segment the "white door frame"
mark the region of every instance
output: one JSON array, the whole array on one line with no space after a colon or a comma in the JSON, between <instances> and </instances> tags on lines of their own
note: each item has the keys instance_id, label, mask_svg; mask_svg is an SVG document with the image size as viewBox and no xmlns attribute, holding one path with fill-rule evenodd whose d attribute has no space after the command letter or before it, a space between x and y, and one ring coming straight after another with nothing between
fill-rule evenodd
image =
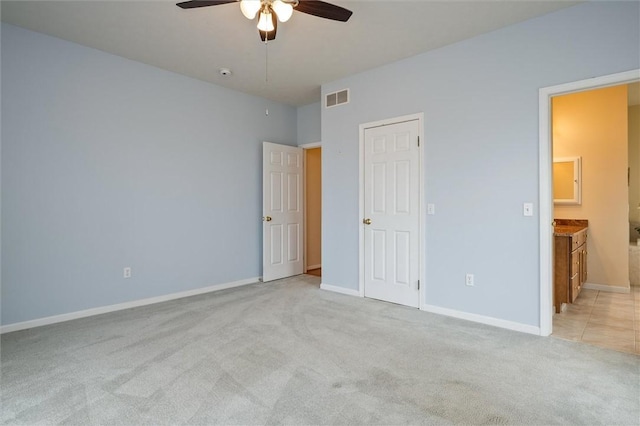
<instances>
[{"instance_id":1,"label":"white door frame","mask_svg":"<svg viewBox=\"0 0 640 426\"><path fill-rule=\"evenodd\" d=\"M307 237L307 195L306 187L307 175L306 152L307 149L322 148L322 142L313 142L300 145L297 146L305 151L305 155L303 155L303 185L305 189L304 196L303 226L304 227L303 236L304 251L303 252L303 273L307 273L308 269Z\"/></svg>"},{"instance_id":2,"label":"white door frame","mask_svg":"<svg viewBox=\"0 0 640 426\"><path fill-rule=\"evenodd\" d=\"M640 80L640 69L592 78L539 89L539 195L540 217L539 228L540 252L539 256L540 262L540 336L549 336L552 332L553 303L552 299L553 291L552 238L553 231L552 168L551 102L551 98L559 95L630 83Z\"/></svg>"},{"instance_id":3,"label":"white door frame","mask_svg":"<svg viewBox=\"0 0 640 426\"><path fill-rule=\"evenodd\" d=\"M419 295L419 309L423 310L426 305L425 301L426 275L424 254L426 253L425 248L425 215L424 174L423 160L424 154L424 113L417 113L408 115L360 124L359 129L359 213L358 221L359 257L359 288L358 293L360 297L364 297L364 283L365 273L364 269L365 265L364 258L364 230L362 223L365 208L364 199L365 190L364 173L364 160L365 130L371 128L395 124L404 122L417 120L419 125L418 135L420 140L419 153L419 232L419 278L420 282Z\"/></svg>"}]
</instances>

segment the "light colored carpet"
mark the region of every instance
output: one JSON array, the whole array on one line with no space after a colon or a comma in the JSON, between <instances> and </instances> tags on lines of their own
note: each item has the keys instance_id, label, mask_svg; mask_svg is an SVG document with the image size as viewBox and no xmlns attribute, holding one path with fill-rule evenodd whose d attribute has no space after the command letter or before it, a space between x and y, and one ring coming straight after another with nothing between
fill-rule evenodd
<instances>
[{"instance_id":1,"label":"light colored carpet","mask_svg":"<svg viewBox=\"0 0 640 426\"><path fill-rule=\"evenodd\" d=\"M431 314L393 304L319 291L319 278L307 275L266 284L254 285L3 335L1 350L1 382L2 423L29 424L491 424L638 424L640 417L640 357L554 338L542 338Z\"/></svg>"}]
</instances>

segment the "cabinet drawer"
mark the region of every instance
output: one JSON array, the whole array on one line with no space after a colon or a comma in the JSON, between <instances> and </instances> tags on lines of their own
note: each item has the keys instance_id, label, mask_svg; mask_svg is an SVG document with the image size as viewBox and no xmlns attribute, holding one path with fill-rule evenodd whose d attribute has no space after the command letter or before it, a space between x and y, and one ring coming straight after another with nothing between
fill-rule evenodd
<instances>
[{"instance_id":1,"label":"cabinet drawer","mask_svg":"<svg viewBox=\"0 0 640 426\"><path fill-rule=\"evenodd\" d=\"M570 272L569 276L570 278L579 273L580 269L580 250L576 250L571 253L571 262L569 270Z\"/></svg>"},{"instance_id":2,"label":"cabinet drawer","mask_svg":"<svg viewBox=\"0 0 640 426\"><path fill-rule=\"evenodd\" d=\"M579 293L581 289L580 277L579 274L575 274L571 279L570 288L570 293L569 297L571 301L572 304L578 296Z\"/></svg>"},{"instance_id":3,"label":"cabinet drawer","mask_svg":"<svg viewBox=\"0 0 640 426\"><path fill-rule=\"evenodd\" d=\"M572 250L576 250L579 247L586 243L587 238L587 234L586 230L585 230L572 235Z\"/></svg>"}]
</instances>

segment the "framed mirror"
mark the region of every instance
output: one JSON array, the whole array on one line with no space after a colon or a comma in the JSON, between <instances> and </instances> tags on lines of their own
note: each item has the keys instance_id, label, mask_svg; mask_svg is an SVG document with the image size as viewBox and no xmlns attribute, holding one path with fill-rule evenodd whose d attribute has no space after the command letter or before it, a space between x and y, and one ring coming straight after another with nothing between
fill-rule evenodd
<instances>
[{"instance_id":1,"label":"framed mirror","mask_svg":"<svg viewBox=\"0 0 640 426\"><path fill-rule=\"evenodd\" d=\"M581 157L564 157L562 158L554 158L553 163L553 190L554 204L567 205L581 205Z\"/></svg>"}]
</instances>

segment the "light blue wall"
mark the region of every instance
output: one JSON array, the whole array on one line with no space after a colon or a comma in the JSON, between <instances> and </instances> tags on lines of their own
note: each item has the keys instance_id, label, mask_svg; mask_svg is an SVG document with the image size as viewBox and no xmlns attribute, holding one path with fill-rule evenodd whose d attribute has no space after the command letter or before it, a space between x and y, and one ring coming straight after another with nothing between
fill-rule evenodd
<instances>
[{"instance_id":1,"label":"light blue wall","mask_svg":"<svg viewBox=\"0 0 640 426\"><path fill-rule=\"evenodd\" d=\"M226 89L10 25L2 24L2 324L6 324L261 276L261 141L296 144L296 109ZM133 279L122 279L124 265L133 267Z\"/></svg>"},{"instance_id":2,"label":"light blue wall","mask_svg":"<svg viewBox=\"0 0 640 426\"><path fill-rule=\"evenodd\" d=\"M322 111L323 171L323 283L353 289L358 287L358 169L359 124L419 112L425 115L425 194L427 202L436 204L436 216L426 216L426 304L535 326L539 325L538 143L538 90L543 87L640 68L639 2L604 2L583 4L325 85L322 89L323 95L344 88L350 88L350 104ZM535 217L522 217L523 202L535 202ZM475 287L466 287L463 280L467 272L475 274Z\"/></svg>"},{"instance_id":3,"label":"light blue wall","mask_svg":"<svg viewBox=\"0 0 640 426\"><path fill-rule=\"evenodd\" d=\"M310 143L319 142L321 141L321 105L319 101L315 103L300 107L297 110L297 136L299 145Z\"/></svg>"}]
</instances>

